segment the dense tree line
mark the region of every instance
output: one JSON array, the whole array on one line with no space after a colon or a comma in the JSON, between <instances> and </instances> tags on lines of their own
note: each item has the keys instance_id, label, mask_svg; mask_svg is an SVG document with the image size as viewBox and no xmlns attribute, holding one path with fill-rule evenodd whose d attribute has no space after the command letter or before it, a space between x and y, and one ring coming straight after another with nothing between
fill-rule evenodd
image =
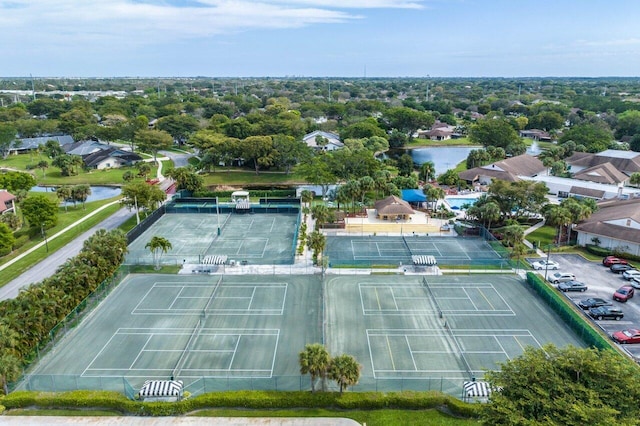
<instances>
[{"instance_id":1,"label":"dense tree line","mask_svg":"<svg viewBox=\"0 0 640 426\"><path fill-rule=\"evenodd\" d=\"M127 250L126 236L121 231L111 231L99 230L84 242L83 248L78 255L67 260L51 277L23 289L16 298L0 301L0 382L6 387L7 381L16 380L24 365L30 360L29 356L39 345L47 341L53 328L78 306L99 284L112 276L123 261Z\"/></svg>"}]
</instances>

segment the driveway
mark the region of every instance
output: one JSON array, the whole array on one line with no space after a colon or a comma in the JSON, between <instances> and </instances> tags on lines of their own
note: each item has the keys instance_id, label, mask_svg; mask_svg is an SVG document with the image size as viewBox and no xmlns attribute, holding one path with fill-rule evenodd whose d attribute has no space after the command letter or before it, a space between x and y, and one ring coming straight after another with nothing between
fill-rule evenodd
<instances>
[{"instance_id":1,"label":"driveway","mask_svg":"<svg viewBox=\"0 0 640 426\"><path fill-rule=\"evenodd\" d=\"M175 151L160 151L160 154L169 158L174 162L174 168L185 167L189 164L187 160L195 155L185 152L184 154L173 152Z\"/></svg>"},{"instance_id":2,"label":"driveway","mask_svg":"<svg viewBox=\"0 0 640 426\"><path fill-rule=\"evenodd\" d=\"M611 320L593 321L608 335L619 330L630 328L640 328L640 292L633 298L625 303L613 301L612 296L616 289L630 282L622 278L622 274L614 274L600 262L591 262L579 255L567 254L552 254L550 259L560 264L559 272L571 272L575 274L577 280L585 283L588 287L587 292L564 293L567 298L576 303L583 299L594 297L610 300L614 306L623 310L624 318L619 321ZM640 345L619 345L622 349L626 350L636 361L640 361ZM545 271L538 271L543 277ZM549 275L556 271L547 271Z\"/></svg>"}]
</instances>

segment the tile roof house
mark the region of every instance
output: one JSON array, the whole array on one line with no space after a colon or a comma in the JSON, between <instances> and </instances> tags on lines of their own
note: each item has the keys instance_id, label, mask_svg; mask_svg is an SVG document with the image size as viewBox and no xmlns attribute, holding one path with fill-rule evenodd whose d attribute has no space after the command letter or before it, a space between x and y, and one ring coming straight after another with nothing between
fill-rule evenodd
<instances>
[{"instance_id":1,"label":"tile roof house","mask_svg":"<svg viewBox=\"0 0 640 426\"><path fill-rule=\"evenodd\" d=\"M530 138L530 139L538 141L542 141L551 142L552 140L551 135L547 132L542 130L536 129L530 129L526 130L521 130L519 133L520 137Z\"/></svg>"},{"instance_id":2,"label":"tile roof house","mask_svg":"<svg viewBox=\"0 0 640 426\"><path fill-rule=\"evenodd\" d=\"M598 210L587 219L578 224L574 229L578 234L578 245L593 244L593 239L598 238L600 246L611 250L618 248L625 252L636 255L640 255L640 197L626 200L614 199L598 203Z\"/></svg>"},{"instance_id":3,"label":"tile roof house","mask_svg":"<svg viewBox=\"0 0 640 426\"><path fill-rule=\"evenodd\" d=\"M308 146L314 149L319 150L331 151L343 148L344 147L344 143L340 141L340 137L336 134L330 132L318 131L314 131L314 132L307 134L303 137L303 142ZM318 145L316 137L323 137L326 141L326 145Z\"/></svg>"},{"instance_id":4,"label":"tile roof house","mask_svg":"<svg viewBox=\"0 0 640 426\"><path fill-rule=\"evenodd\" d=\"M414 214L414 211L409 204L409 203L393 195L381 200L376 201L374 206L375 208L377 217L384 220L407 219L410 215Z\"/></svg>"},{"instance_id":5,"label":"tile roof house","mask_svg":"<svg viewBox=\"0 0 640 426\"><path fill-rule=\"evenodd\" d=\"M573 179L614 185L621 184L626 184L629 178L630 177L621 172L613 166L610 162L600 164L590 167L573 174Z\"/></svg>"},{"instance_id":6,"label":"tile roof house","mask_svg":"<svg viewBox=\"0 0 640 426\"><path fill-rule=\"evenodd\" d=\"M110 148L110 145L98 141L90 140L86 140L67 145L62 147L65 153L72 155L78 155L82 156L86 155L102 150Z\"/></svg>"},{"instance_id":7,"label":"tile roof house","mask_svg":"<svg viewBox=\"0 0 640 426\"><path fill-rule=\"evenodd\" d=\"M547 169L537 157L526 154L521 155L509 158L487 165L463 171L458 174L461 179L471 183L477 182L484 185L490 184L493 179L498 179L511 182L521 181L523 177L533 177L547 174Z\"/></svg>"},{"instance_id":8,"label":"tile roof house","mask_svg":"<svg viewBox=\"0 0 640 426\"><path fill-rule=\"evenodd\" d=\"M17 198L15 196L4 189L0 189L0 214L4 214L10 212L15 213L15 204L14 200Z\"/></svg>"},{"instance_id":9,"label":"tile roof house","mask_svg":"<svg viewBox=\"0 0 640 426\"><path fill-rule=\"evenodd\" d=\"M420 130L416 133L418 138L428 139L438 141L451 139L456 132L456 127L442 122L437 121L433 125L429 130Z\"/></svg>"},{"instance_id":10,"label":"tile roof house","mask_svg":"<svg viewBox=\"0 0 640 426\"><path fill-rule=\"evenodd\" d=\"M43 146L50 140L58 142L61 147L74 143L73 137L70 135L49 135L51 136L46 136L30 138L21 138L13 142L9 150L9 154L16 154L25 153Z\"/></svg>"},{"instance_id":11,"label":"tile roof house","mask_svg":"<svg viewBox=\"0 0 640 426\"><path fill-rule=\"evenodd\" d=\"M571 156L566 159L567 164L571 166L571 172L576 173L588 168L603 164L608 162L617 170L624 173L628 176L636 172L640 172L640 153L631 151L610 150L606 150L597 154L590 153L576 152Z\"/></svg>"},{"instance_id":12,"label":"tile roof house","mask_svg":"<svg viewBox=\"0 0 640 426\"><path fill-rule=\"evenodd\" d=\"M109 147L109 148L101 150L82 156L86 168L93 169L99 169L116 168L135 164L137 162L142 160L142 157L137 154L128 151L124 151L114 147Z\"/></svg>"}]
</instances>

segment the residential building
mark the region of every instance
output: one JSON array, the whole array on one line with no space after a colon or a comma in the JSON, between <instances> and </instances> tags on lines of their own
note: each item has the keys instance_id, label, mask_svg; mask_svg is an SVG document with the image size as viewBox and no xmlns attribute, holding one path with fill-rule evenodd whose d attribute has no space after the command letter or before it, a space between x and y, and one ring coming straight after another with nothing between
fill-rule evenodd
<instances>
[{"instance_id":1,"label":"residential building","mask_svg":"<svg viewBox=\"0 0 640 426\"><path fill-rule=\"evenodd\" d=\"M314 149L318 150L331 151L343 148L344 144L340 141L340 137L336 134L330 132L320 131L314 131L314 132L307 134L303 137L303 142L308 146ZM324 144L318 144L319 139L323 137Z\"/></svg>"},{"instance_id":2,"label":"residential building","mask_svg":"<svg viewBox=\"0 0 640 426\"><path fill-rule=\"evenodd\" d=\"M11 213L15 213L15 201L16 197L5 189L0 189L0 214Z\"/></svg>"},{"instance_id":3,"label":"residential building","mask_svg":"<svg viewBox=\"0 0 640 426\"><path fill-rule=\"evenodd\" d=\"M525 178L530 178L543 175L547 175L547 169L537 157L527 154L521 155L509 158L487 165L470 169L459 173L458 174L461 179L466 181L471 184L489 185L493 179L498 179L511 182L519 181Z\"/></svg>"},{"instance_id":4,"label":"residential building","mask_svg":"<svg viewBox=\"0 0 640 426\"><path fill-rule=\"evenodd\" d=\"M577 241L579 245L593 244L596 240L599 246L612 250L617 249L635 255L640 255L640 197L627 200L609 200L598 203L598 210L587 219L578 224L574 229L578 234Z\"/></svg>"}]
</instances>

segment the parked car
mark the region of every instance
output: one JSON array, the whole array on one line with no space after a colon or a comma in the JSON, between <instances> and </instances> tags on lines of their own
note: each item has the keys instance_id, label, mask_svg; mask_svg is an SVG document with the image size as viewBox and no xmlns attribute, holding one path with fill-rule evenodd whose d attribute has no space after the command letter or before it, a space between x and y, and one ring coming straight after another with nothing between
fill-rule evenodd
<instances>
[{"instance_id":1,"label":"parked car","mask_svg":"<svg viewBox=\"0 0 640 426\"><path fill-rule=\"evenodd\" d=\"M604 258L602 262L604 266L610 267L614 264L627 264L628 262L627 260L623 259L613 256L608 256Z\"/></svg>"},{"instance_id":2,"label":"parked car","mask_svg":"<svg viewBox=\"0 0 640 426\"><path fill-rule=\"evenodd\" d=\"M611 272L616 273L618 274L635 268L628 264L614 264L610 266L610 268Z\"/></svg>"},{"instance_id":3,"label":"parked car","mask_svg":"<svg viewBox=\"0 0 640 426\"><path fill-rule=\"evenodd\" d=\"M611 305L613 304L609 301L601 298L590 298L582 300L577 304L583 309L588 309L597 307L602 306L606 306Z\"/></svg>"},{"instance_id":4,"label":"parked car","mask_svg":"<svg viewBox=\"0 0 640 426\"><path fill-rule=\"evenodd\" d=\"M636 289L640 289L640 277L633 277L630 281L630 285Z\"/></svg>"},{"instance_id":5,"label":"parked car","mask_svg":"<svg viewBox=\"0 0 640 426\"><path fill-rule=\"evenodd\" d=\"M558 270L560 266L558 262L547 260L538 260L540 261L533 262L531 265L534 270L547 270L545 269L554 270Z\"/></svg>"},{"instance_id":6,"label":"parked car","mask_svg":"<svg viewBox=\"0 0 640 426\"><path fill-rule=\"evenodd\" d=\"M620 287L613 295L613 300L615 300L621 302L625 302L632 298L634 295L634 289L632 286L627 285Z\"/></svg>"},{"instance_id":7,"label":"parked car","mask_svg":"<svg viewBox=\"0 0 640 426\"><path fill-rule=\"evenodd\" d=\"M562 282L573 281L577 280L576 279L575 275L571 273L557 272L556 272L549 277L549 281L555 284Z\"/></svg>"},{"instance_id":8,"label":"parked car","mask_svg":"<svg viewBox=\"0 0 640 426\"><path fill-rule=\"evenodd\" d=\"M623 318L624 314L620 309L610 306L602 306L589 309L589 315L593 318L599 320L606 319L610 319L619 320Z\"/></svg>"},{"instance_id":9,"label":"parked car","mask_svg":"<svg viewBox=\"0 0 640 426\"><path fill-rule=\"evenodd\" d=\"M561 291L565 292L570 291L578 291L583 292L587 290L588 288L584 283L577 281L566 281L564 282L560 282L557 286L557 288Z\"/></svg>"},{"instance_id":10,"label":"parked car","mask_svg":"<svg viewBox=\"0 0 640 426\"><path fill-rule=\"evenodd\" d=\"M611 337L617 342L623 344L629 344L640 343L640 330L636 329L626 329L628 330L623 330L612 333Z\"/></svg>"},{"instance_id":11,"label":"parked car","mask_svg":"<svg viewBox=\"0 0 640 426\"><path fill-rule=\"evenodd\" d=\"M628 269L630 270L623 271L622 276L625 279L629 281L633 278L636 277L640 277L640 271L639 271L635 269Z\"/></svg>"}]
</instances>

